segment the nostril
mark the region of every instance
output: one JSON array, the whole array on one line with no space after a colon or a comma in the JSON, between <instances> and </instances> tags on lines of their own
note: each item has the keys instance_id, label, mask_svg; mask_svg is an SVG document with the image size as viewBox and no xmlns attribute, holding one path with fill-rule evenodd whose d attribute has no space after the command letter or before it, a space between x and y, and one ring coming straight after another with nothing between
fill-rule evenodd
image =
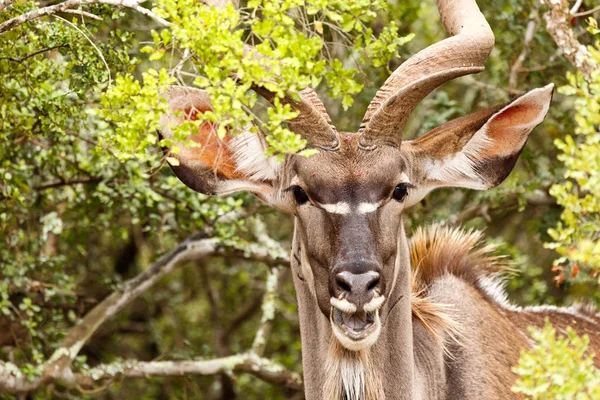
<instances>
[{"instance_id":1,"label":"nostril","mask_svg":"<svg viewBox=\"0 0 600 400\"><path fill-rule=\"evenodd\" d=\"M340 276L336 276L336 283L339 289L343 290L341 291L351 292L351 288L349 284Z\"/></svg>"},{"instance_id":2,"label":"nostril","mask_svg":"<svg viewBox=\"0 0 600 400\"><path fill-rule=\"evenodd\" d=\"M375 278L369 283L367 287L367 291L371 291L378 287L380 282L380 278L378 275L377 277L373 277Z\"/></svg>"}]
</instances>

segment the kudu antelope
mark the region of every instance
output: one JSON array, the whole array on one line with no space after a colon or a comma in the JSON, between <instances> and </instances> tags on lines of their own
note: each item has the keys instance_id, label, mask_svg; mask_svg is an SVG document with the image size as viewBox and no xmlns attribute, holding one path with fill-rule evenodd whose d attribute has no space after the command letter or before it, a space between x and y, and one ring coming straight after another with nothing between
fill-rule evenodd
<instances>
[{"instance_id":1,"label":"kudu antelope","mask_svg":"<svg viewBox=\"0 0 600 400\"><path fill-rule=\"evenodd\" d=\"M419 230L409 243L402 221L403 211L421 200L430 191L443 185L484 190L500 184L510 173L532 130L545 118L552 97L553 85L530 91L507 104L476 112L441 125L413 141L402 141L403 129L410 114L428 93L451 79L481 71L494 43L494 35L474 0L438 0L439 13L450 37L419 52L399 67L388 79L372 101L357 133L338 133L314 91L307 89L300 93L300 100L285 99L301 114L288 125L320 153L312 157L288 156L281 166L264 156L264 140L250 131L232 138L216 139L213 126L206 122L192 138L201 146L180 149L173 171L189 187L204 194L225 194L243 190L251 192L272 207L295 216L292 267L299 308L306 398L313 399L509 399L519 397L509 390L515 379L510 369L518 360L520 349L530 345L526 326L541 325L547 315L560 330L569 324L590 335L593 349L600 350L599 319L593 312L545 307L521 309L506 303L501 286L494 276L500 269L477 234L437 227ZM172 137L170 127L211 108L207 94L194 88L173 87L166 95L173 113L162 118L162 135ZM269 101L274 96L263 88L255 89Z\"/></svg>"}]
</instances>

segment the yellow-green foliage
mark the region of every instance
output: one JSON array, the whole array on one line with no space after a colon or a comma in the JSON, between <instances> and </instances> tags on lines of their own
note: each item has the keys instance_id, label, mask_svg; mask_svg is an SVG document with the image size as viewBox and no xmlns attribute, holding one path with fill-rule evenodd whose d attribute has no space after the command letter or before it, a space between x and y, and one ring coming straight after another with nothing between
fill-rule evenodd
<instances>
[{"instance_id":1,"label":"yellow-green foliage","mask_svg":"<svg viewBox=\"0 0 600 400\"><path fill-rule=\"evenodd\" d=\"M579 337L572 328L568 327L566 336L557 336L556 330L547 320L543 329L530 328L530 333L536 344L531 350L522 352L518 365L512 369L519 377L513 388L515 392L524 394L534 399L545 400L569 400L573 399L582 400L600 399L600 371L594 367L593 361L594 355L588 352L589 337L586 335Z\"/></svg>"},{"instance_id":2,"label":"yellow-green foliage","mask_svg":"<svg viewBox=\"0 0 600 400\"><path fill-rule=\"evenodd\" d=\"M569 85L559 88L560 93L575 96L576 128L573 136L567 135L564 140L557 139L555 143L562 153L558 158L565 164L564 181L551 187L551 193L564 208L561 218L555 229L550 229L549 233L554 242L546 246L556 249L562 256L557 262L562 263L567 261L591 268L596 271L600 269L600 70L596 70L592 75L591 81L587 82L581 76L568 73ZM590 47L590 51L596 62L600 65L600 41L595 48Z\"/></svg>"},{"instance_id":3,"label":"yellow-green foliage","mask_svg":"<svg viewBox=\"0 0 600 400\"><path fill-rule=\"evenodd\" d=\"M223 8L209 7L195 0L158 0L154 11L170 22L169 28L153 34L154 44L140 49L144 53L150 53L149 61L159 61L166 55L184 54L179 67L170 73L180 78L178 83L192 85L206 90L211 95L213 111L202 116L202 120L210 120L219 123L219 136L225 136L226 127L235 132L243 130L252 122L258 124L266 134L270 154L298 153L306 146L306 141L288 130L282 123L298 116L290 107L279 102L287 94L293 95L308 86L316 87L323 81L332 97L340 97L345 110L352 104L354 96L363 91L363 85L355 78L361 66L384 66L398 53L398 49L415 35L400 37L396 25L392 23L376 33L368 25L380 14L386 13L389 7L385 1L343 1L255 0L247 2L247 8L236 9L230 4ZM154 132L145 119L132 118L139 124L125 124L131 117L143 114L158 116L162 110L149 110L157 104L159 84L149 76L144 76L144 86L140 91L151 94L139 113L140 102L132 100L129 92L134 80L129 76L118 80L105 99L105 105L111 106L102 113L118 125L117 134L125 130L128 138L147 137ZM253 111L258 97L250 89L257 86L263 87L276 94L274 107L269 109L267 115L258 117ZM354 53L354 62L344 63L332 55L327 43L335 36L343 38L347 43L346 49ZM126 152L131 150L126 142L134 144L138 152L146 147L137 140L117 140L113 141ZM151 125L156 125L157 118L150 118ZM163 78L160 83L173 83Z\"/></svg>"}]
</instances>

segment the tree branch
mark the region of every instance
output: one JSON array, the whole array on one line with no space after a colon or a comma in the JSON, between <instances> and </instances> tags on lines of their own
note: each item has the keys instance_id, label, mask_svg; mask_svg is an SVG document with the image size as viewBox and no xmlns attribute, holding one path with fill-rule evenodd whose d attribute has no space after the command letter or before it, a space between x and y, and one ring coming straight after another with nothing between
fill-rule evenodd
<instances>
[{"instance_id":1,"label":"tree branch","mask_svg":"<svg viewBox=\"0 0 600 400\"><path fill-rule=\"evenodd\" d=\"M245 353L243 354L208 360L178 361L153 361L149 362L125 361L103 364L93 368L75 373L68 367L62 370L52 379L70 387L76 387L82 390L95 387L103 381L124 378L169 377L176 377L186 375L211 375L234 372L249 373L266 382L297 391L303 391L302 380L299 374L288 370L279 364L265 358L260 357L253 353ZM0 362L0 388L3 392L18 393L33 391L45 383L46 379L40 376L32 378L22 373L15 364Z\"/></svg>"},{"instance_id":2,"label":"tree branch","mask_svg":"<svg viewBox=\"0 0 600 400\"><path fill-rule=\"evenodd\" d=\"M600 11L600 6L597 6L592 9L585 11L584 11L577 13L573 13L572 11L571 15L574 17L580 17L592 14L598 11Z\"/></svg>"},{"instance_id":3,"label":"tree branch","mask_svg":"<svg viewBox=\"0 0 600 400\"><path fill-rule=\"evenodd\" d=\"M65 2L31 11L11 19L0 24L0 34L12 29L21 24L47 15L51 15L81 6L81 5L98 4L103 4L130 8L152 19L164 27L170 26L170 23L159 17L151 11L138 5L145 0L67 0Z\"/></svg>"},{"instance_id":4,"label":"tree branch","mask_svg":"<svg viewBox=\"0 0 600 400\"><path fill-rule=\"evenodd\" d=\"M592 72L598 67L586 47L579 42L572 31L570 24L571 16L567 0L543 0L545 4L549 7L549 11L544 14L544 18L546 22L547 29L557 45L569 61L584 77L588 82L591 78Z\"/></svg>"},{"instance_id":5,"label":"tree branch","mask_svg":"<svg viewBox=\"0 0 600 400\"><path fill-rule=\"evenodd\" d=\"M263 355L272 328L272 324L275 314L275 301L277 296L277 292L280 272L280 269L276 267L272 267L269 271L265 287L265 292L263 302L261 307L262 311L261 325L257 331L252 346L252 351L259 356Z\"/></svg>"},{"instance_id":6,"label":"tree branch","mask_svg":"<svg viewBox=\"0 0 600 400\"><path fill-rule=\"evenodd\" d=\"M252 353L243 354L208 360L180 361L125 362L98 366L86 372L75 374L72 381L81 386L91 386L101 380L122 377L133 378L131 377L166 376L199 375L213 375L221 373L240 372L249 373L266 382L286 387L295 390L302 390L302 380L299 375L286 369L280 365L268 359L260 357Z\"/></svg>"},{"instance_id":7,"label":"tree branch","mask_svg":"<svg viewBox=\"0 0 600 400\"><path fill-rule=\"evenodd\" d=\"M132 279L126 282L118 289L93 308L69 333L44 367L44 378L60 379L62 372L78 354L82 347L105 321L113 316L133 300L148 289L164 276L171 272L177 266L185 262L198 259L215 253L217 249L218 239L206 239L202 233L188 239L170 252L163 256L148 269Z\"/></svg>"}]
</instances>

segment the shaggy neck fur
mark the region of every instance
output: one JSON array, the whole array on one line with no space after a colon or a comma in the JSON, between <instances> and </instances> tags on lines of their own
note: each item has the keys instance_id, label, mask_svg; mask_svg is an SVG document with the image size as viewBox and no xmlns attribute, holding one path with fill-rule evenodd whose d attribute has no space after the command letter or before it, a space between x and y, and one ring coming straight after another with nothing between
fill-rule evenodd
<instances>
[{"instance_id":1,"label":"shaggy neck fur","mask_svg":"<svg viewBox=\"0 0 600 400\"><path fill-rule=\"evenodd\" d=\"M370 351L366 350L356 352L348 350L341 346L333 336L330 340L330 346L324 369L325 373L328 378L323 389L323 399L340 399L353 400L372 399L376 400L385 398L381 377L375 373L375 367L371 359Z\"/></svg>"}]
</instances>

